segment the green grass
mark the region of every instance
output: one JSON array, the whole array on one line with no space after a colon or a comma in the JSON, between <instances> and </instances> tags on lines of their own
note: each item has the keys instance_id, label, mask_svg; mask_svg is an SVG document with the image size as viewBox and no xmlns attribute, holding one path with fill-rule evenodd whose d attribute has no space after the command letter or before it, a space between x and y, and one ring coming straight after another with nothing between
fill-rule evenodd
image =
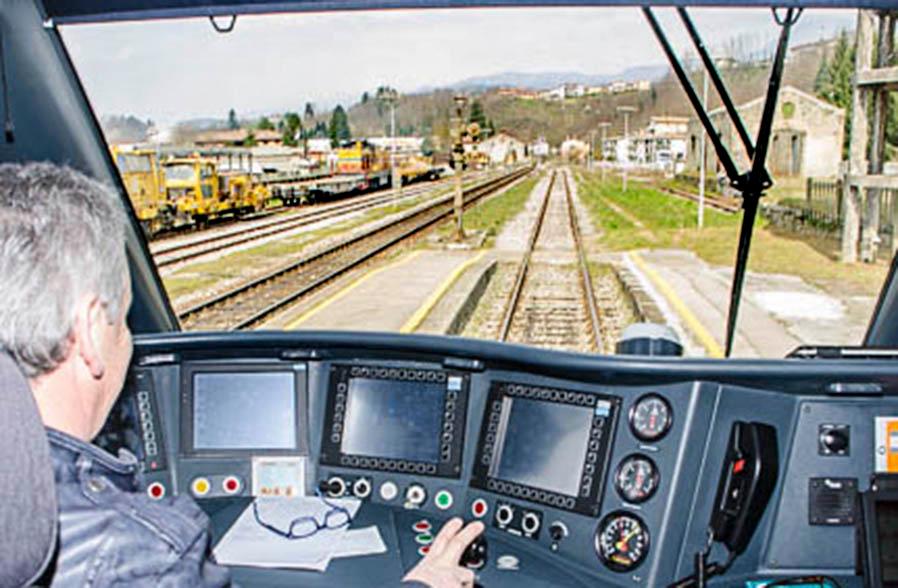
<instances>
[{"instance_id":1,"label":"green grass","mask_svg":"<svg viewBox=\"0 0 898 588\"><path fill-rule=\"evenodd\" d=\"M495 237L509 220L522 212L531 193L539 178L532 175L501 194L481 202L464 212L464 226L466 231L480 232L485 230L487 237L486 245L490 246ZM441 225L439 232L440 236L447 236L454 230L454 220Z\"/></svg>"},{"instance_id":2,"label":"green grass","mask_svg":"<svg viewBox=\"0 0 898 588\"><path fill-rule=\"evenodd\" d=\"M693 251L702 259L714 265L731 266L734 262L741 215L729 215L705 208L705 227L699 231L696 226L697 204L668 195L647 187L631 183L627 193L622 193L619 180L603 183L597 174L583 174L578 192L600 234L599 242L605 249L621 251L643 248L678 248ZM749 261L749 270L758 272L797 275L816 285L843 293L874 295L879 292L887 271L887 264L844 264L838 261L838 241L790 233L771 227L762 219L757 218ZM612 210L610 203L624 211L629 219ZM638 219L643 226L638 228L630 219Z\"/></svg>"}]
</instances>

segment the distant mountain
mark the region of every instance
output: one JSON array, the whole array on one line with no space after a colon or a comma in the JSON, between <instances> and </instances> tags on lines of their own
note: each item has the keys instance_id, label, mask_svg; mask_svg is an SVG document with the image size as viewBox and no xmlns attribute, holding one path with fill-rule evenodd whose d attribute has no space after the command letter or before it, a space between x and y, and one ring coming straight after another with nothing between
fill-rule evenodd
<instances>
[{"instance_id":1,"label":"distant mountain","mask_svg":"<svg viewBox=\"0 0 898 588\"><path fill-rule=\"evenodd\" d=\"M652 81L662 79L669 69L666 65L648 65L629 68L615 74L586 74L578 72L542 72L536 73L514 72L505 72L489 75L468 78L445 87L453 90L480 91L501 87L514 87L535 90L549 89L567 83L597 86L620 80L625 81L647 80Z\"/></svg>"}]
</instances>

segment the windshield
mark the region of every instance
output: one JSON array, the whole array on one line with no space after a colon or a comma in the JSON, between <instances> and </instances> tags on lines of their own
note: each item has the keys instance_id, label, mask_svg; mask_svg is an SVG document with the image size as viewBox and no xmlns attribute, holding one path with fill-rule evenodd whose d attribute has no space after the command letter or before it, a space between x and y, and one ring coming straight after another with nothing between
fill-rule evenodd
<instances>
[{"instance_id":1,"label":"windshield","mask_svg":"<svg viewBox=\"0 0 898 588\"><path fill-rule=\"evenodd\" d=\"M241 168L247 175L209 187L202 210L192 201L134 201L165 287L185 329L334 329L449 334L591 353L613 353L630 325L646 321L667 327L689 356L721 357L743 203L641 12L637 8L390 11L240 17L232 33L217 34L206 19L63 26L63 37L110 144L140 145L165 157L203 156L212 173ZM848 155L866 135L850 132L856 11L806 10L792 31L766 162L775 185L761 198L734 342L734 357L782 357L800 345L860 345L898 239L894 234L898 203L892 188L858 194L844 186ZM758 130L779 29L768 10L700 9L690 11L744 124L752 136ZM751 166L738 134L674 11L658 10L659 19L740 174ZM898 108L887 109L875 163L884 177L898 171L892 160L898 137ZM193 165L164 165L165 183L195 178ZM134 171L129 159L118 157L121 172Z\"/></svg>"},{"instance_id":2,"label":"windshield","mask_svg":"<svg viewBox=\"0 0 898 588\"><path fill-rule=\"evenodd\" d=\"M119 154L116 160L117 165L121 173L146 172L152 172L152 164L150 156L146 155L139 155Z\"/></svg>"},{"instance_id":3,"label":"windshield","mask_svg":"<svg viewBox=\"0 0 898 588\"><path fill-rule=\"evenodd\" d=\"M163 166L164 175L167 180L184 181L191 181L195 179L196 175L196 170L194 164L172 164Z\"/></svg>"}]
</instances>

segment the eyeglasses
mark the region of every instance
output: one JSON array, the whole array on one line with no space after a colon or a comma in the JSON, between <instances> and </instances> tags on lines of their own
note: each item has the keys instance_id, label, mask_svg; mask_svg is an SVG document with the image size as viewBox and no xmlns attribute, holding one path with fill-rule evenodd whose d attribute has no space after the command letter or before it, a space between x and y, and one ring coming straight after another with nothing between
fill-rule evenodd
<instances>
[{"instance_id":1,"label":"eyeglasses","mask_svg":"<svg viewBox=\"0 0 898 588\"><path fill-rule=\"evenodd\" d=\"M292 540L308 538L325 529L338 529L349 525L352 521L352 517L346 508L328 501L323 496L318 497L330 508L324 515L323 521L319 521L316 517L310 515L299 517L291 521L286 531L278 528L272 524L263 521L259 513L258 501L253 500L253 511L256 522L264 528L284 538Z\"/></svg>"}]
</instances>

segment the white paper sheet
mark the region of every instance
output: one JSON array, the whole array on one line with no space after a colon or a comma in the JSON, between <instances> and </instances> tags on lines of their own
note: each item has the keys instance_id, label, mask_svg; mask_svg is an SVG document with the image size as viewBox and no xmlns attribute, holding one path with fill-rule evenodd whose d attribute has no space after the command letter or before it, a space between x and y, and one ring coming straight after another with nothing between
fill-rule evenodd
<instances>
[{"instance_id":1,"label":"white paper sheet","mask_svg":"<svg viewBox=\"0 0 898 588\"><path fill-rule=\"evenodd\" d=\"M338 552L348 531L348 527L321 530L310 537L299 539L286 539L263 527L257 522L250 503L214 549L215 556L219 564L260 567L302 569L324 571L332 558ZM257 498L259 513L263 521L285 531L289 528L290 522L301 516L314 516L319 521L323 521L326 514L331 508L320 499L313 497L292 498ZM328 501L343 507L354 517L361 503L354 498ZM366 539L360 536L354 540Z\"/></svg>"},{"instance_id":2,"label":"white paper sheet","mask_svg":"<svg viewBox=\"0 0 898 588\"><path fill-rule=\"evenodd\" d=\"M371 526L365 528L349 530L344 536L337 549L332 556L334 558L361 556L385 553L387 548L382 539L377 526Z\"/></svg>"}]
</instances>

